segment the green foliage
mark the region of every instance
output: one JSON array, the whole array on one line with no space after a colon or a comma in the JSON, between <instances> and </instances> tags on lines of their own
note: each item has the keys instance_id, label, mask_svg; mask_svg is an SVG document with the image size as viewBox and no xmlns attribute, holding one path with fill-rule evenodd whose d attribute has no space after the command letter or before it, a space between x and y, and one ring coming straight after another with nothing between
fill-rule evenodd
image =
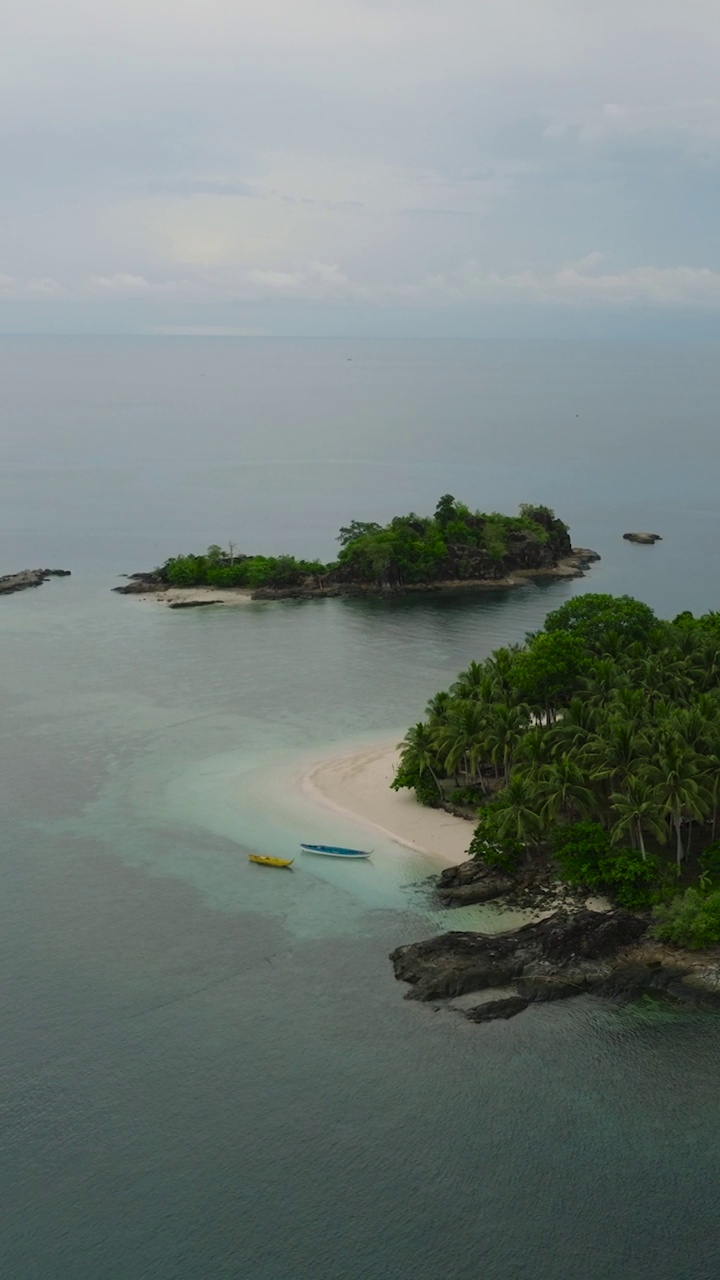
<instances>
[{"instance_id":1,"label":"green foliage","mask_svg":"<svg viewBox=\"0 0 720 1280\"><path fill-rule=\"evenodd\" d=\"M613 852L609 834L599 823L584 821L557 826L552 836L551 845L563 878L567 883L591 889L598 889L604 881L604 865Z\"/></svg>"},{"instance_id":2,"label":"green foliage","mask_svg":"<svg viewBox=\"0 0 720 1280\"><path fill-rule=\"evenodd\" d=\"M640 851L630 848L614 849L608 832L599 824L592 822L579 822L559 827L554 834L552 843L556 860L567 883L591 890L605 890L621 905L629 909L641 909L651 904L658 873L658 865L655 857L647 856L644 860Z\"/></svg>"},{"instance_id":3,"label":"green foliage","mask_svg":"<svg viewBox=\"0 0 720 1280\"><path fill-rule=\"evenodd\" d=\"M588 655L583 643L577 636L564 631L540 632L514 661L513 679L522 697L530 703L544 709L549 706L568 701L578 686L579 679L588 666Z\"/></svg>"},{"instance_id":4,"label":"green foliage","mask_svg":"<svg viewBox=\"0 0 720 1280\"><path fill-rule=\"evenodd\" d=\"M611 853L604 858L601 865L601 879L603 886L620 905L632 910L639 910L649 907L653 901L658 873L657 860L651 856L644 858L637 850L630 848L622 848Z\"/></svg>"},{"instance_id":5,"label":"green foliage","mask_svg":"<svg viewBox=\"0 0 720 1280\"><path fill-rule=\"evenodd\" d=\"M699 862L703 875L708 883L714 885L720 885L720 841L716 840L706 846L699 858Z\"/></svg>"},{"instance_id":6,"label":"green foliage","mask_svg":"<svg viewBox=\"0 0 720 1280\"><path fill-rule=\"evenodd\" d=\"M524 550L534 542L539 553L549 540L566 538L566 528L544 508L525 507L519 517L474 512L447 493L440 498L433 518L411 513L395 517L387 524L354 520L341 528L337 539L341 545L337 563L330 566L289 556L230 555L215 543L202 555L177 556L167 561L160 572L165 581L176 586L206 585L220 587L293 587L330 575L333 582L371 584L381 587L401 587L447 579L495 576L508 556L512 568L512 537L520 531L524 533Z\"/></svg>"},{"instance_id":7,"label":"green foliage","mask_svg":"<svg viewBox=\"0 0 720 1280\"><path fill-rule=\"evenodd\" d=\"M608 594L590 593L574 597L547 616L545 623L546 632L565 631L578 638L587 649L599 653L606 652L610 637L615 637L625 644L635 641L646 641L657 624L656 616L649 606L628 596L615 597Z\"/></svg>"},{"instance_id":8,"label":"green foliage","mask_svg":"<svg viewBox=\"0 0 720 1280\"><path fill-rule=\"evenodd\" d=\"M291 556L268 557L262 556L243 556L232 559L224 554L219 547L212 546L204 556L189 555L176 557L166 562L161 571L163 578L172 586L186 586L205 585L221 588L291 587L318 580L327 573L327 567L318 561L303 561Z\"/></svg>"},{"instance_id":9,"label":"green foliage","mask_svg":"<svg viewBox=\"0 0 720 1280\"><path fill-rule=\"evenodd\" d=\"M435 808L439 806L440 795L437 787L429 773L421 771L415 761L401 761L393 780L390 785L391 789L398 790L406 788L414 790L418 802L424 806Z\"/></svg>"},{"instance_id":10,"label":"green foliage","mask_svg":"<svg viewBox=\"0 0 720 1280\"><path fill-rule=\"evenodd\" d=\"M697 888L691 887L668 903L655 909L655 920L652 931L653 936L663 941L694 950L717 945L720 941L720 889L705 893Z\"/></svg>"},{"instance_id":11,"label":"green foliage","mask_svg":"<svg viewBox=\"0 0 720 1280\"><path fill-rule=\"evenodd\" d=\"M483 806L478 812L479 820L468 850L470 857L482 862L489 867L494 867L511 873L515 871L519 865L523 854L524 847L521 841L511 835L503 834L500 829L502 825L502 807L496 803Z\"/></svg>"},{"instance_id":12,"label":"green foliage","mask_svg":"<svg viewBox=\"0 0 720 1280\"><path fill-rule=\"evenodd\" d=\"M463 787L455 788L450 794L448 798L451 804L461 807L477 807L481 801L481 794L478 788L467 786Z\"/></svg>"}]
</instances>

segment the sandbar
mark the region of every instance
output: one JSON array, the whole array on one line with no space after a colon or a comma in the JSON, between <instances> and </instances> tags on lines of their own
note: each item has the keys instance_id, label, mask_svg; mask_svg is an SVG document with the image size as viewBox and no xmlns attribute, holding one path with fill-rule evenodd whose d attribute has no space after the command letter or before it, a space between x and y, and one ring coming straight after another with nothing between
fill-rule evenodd
<instances>
[{"instance_id":1,"label":"sandbar","mask_svg":"<svg viewBox=\"0 0 720 1280\"><path fill-rule=\"evenodd\" d=\"M334 811L351 816L407 847L430 855L448 866L464 861L474 831L473 823L445 812L421 806L410 790L390 791L390 785L396 770L399 754L395 739L331 755L311 764L301 776L301 788L308 797Z\"/></svg>"}]
</instances>

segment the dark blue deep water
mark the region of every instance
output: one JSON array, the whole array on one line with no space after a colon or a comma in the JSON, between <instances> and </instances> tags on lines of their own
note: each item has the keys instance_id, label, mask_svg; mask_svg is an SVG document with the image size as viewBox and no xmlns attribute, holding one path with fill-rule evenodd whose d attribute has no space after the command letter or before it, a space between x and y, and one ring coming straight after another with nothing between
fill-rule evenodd
<instances>
[{"instance_id":1,"label":"dark blue deep water","mask_svg":"<svg viewBox=\"0 0 720 1280\"><path fill-rule=\"evenodd\" d=\"M570 593L589 589L638 594L663 614L720 607L718 352L699 348L249 341L245 339L0 339L1 430L0 572L41 563L72 568L73 578L0 601L0 860L0 1106L0 1275L19 1280L215 1280L384 1280L710 1280L720 1274L717 1180L720 1163L720 1020L643 1004L621 1009L589 999L536 1009L510 1022L475 1028L454 1013L406 1002L386 957L394 945L458 922L427 898L423 858L389 844L370 865L298 867L292 876L260 872L246 864L247 848L290 849L307 833L281 781L295 759L401 731L466 662L533 629ZM180 613L109 593L117 575L215 541L330 557L340 523L430 508L446 490L478 507L510 510L523 500L549 503L604 560L582 581L475 598L414 600L392 605L331 600ZM654 528L665 540L651 549L623 543L625 528ZM318 815L316 831L340 838L342 819Z\"/></svg>"}]
</instances>

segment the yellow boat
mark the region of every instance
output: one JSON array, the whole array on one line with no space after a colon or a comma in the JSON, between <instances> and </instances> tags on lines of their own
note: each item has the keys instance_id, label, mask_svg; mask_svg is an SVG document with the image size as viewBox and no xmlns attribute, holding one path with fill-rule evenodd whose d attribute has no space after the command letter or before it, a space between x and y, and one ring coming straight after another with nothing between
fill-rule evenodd
<instances>
[{"instance_id":1,"label":"yellow boat","mask_svg":"<svg viewBox=\"0 0 720 1280\"><path fill-rule=\"evenodd\" d=\"M268 856L263 856L254 854L250 854L247 859L252 863L279 868L288 868L292 866L294 859L287 860Z\"/></svg>"}]
</instances>

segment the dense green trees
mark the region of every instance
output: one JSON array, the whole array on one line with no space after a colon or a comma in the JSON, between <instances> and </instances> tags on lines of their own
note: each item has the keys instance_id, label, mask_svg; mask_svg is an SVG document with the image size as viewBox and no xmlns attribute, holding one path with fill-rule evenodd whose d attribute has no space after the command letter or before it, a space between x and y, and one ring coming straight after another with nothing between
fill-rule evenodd
<instances>
[{"instance_id":1,"label":"dense green trees","mask_svg":"<svg viewBox=\"0 0 720 1280\"><path fill-rule=\"evenodd\" d=\"M217 587L285 587L358 584L395 588L442 581L493 580L516 568L540 569L552 567L571 550L567 527L546 507L523 506L518 517L474 512L448 494L441 496L432 518L411 513L393 518L385 527L375 522L353 520L337 535L340 546L337 562L328 565L287 556L272 557L227 553L215 544L202 555L177 556L169 560L159 571L164 580L177 586L206 585Z\"/></svg>"},{"instance_id":2,"label":"dense green trees","mask_svg":"<svg viewBox=\"0 0 720 1280\"><path fill-rule=\"evenodd\" d=\"M671 880L694 884L692 893L657 923L665 938L707 936L715 907L706 906L695 936L687 920L709 893L720 895L720 844L714 844L720 798L720 614L696 619L686 613L671 623L659 621L648 606L630 598L588 594L574 598L548 616L545 630L529 638L525 646L502 649L461 673L450 690L436 695L427 706L426 719L404 740L396 786L412 785L412 776L433 776L433 800L459 785L464 803L475 803L480 816L470 852L497 866L552 853L566 878L591 888L605 888L630 907L668 899Z\"/></svg>"}]
</instances>

